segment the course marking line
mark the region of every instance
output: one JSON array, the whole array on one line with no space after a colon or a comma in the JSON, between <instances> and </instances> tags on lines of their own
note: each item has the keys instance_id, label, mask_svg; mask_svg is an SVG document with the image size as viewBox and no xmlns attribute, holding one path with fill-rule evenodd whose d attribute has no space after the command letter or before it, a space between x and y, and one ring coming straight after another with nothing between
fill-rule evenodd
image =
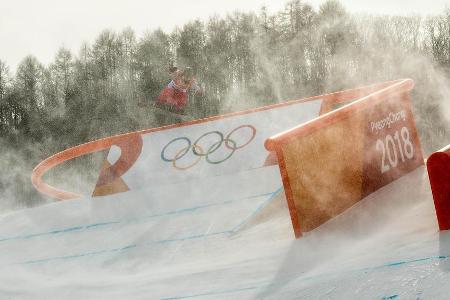
<instances>
[{"instance_id":1,"label":"course marking line","mask_svg":"<svg viewBox=\"0 0 450 300\"><path fill-rule=\"evenodd\" d=\"M281 191L283 191L283 187L281 187L274 192L273 192L271 196L265 201L252 213L248 216L240 223L231 230L232 233L234 233L241 229L243 227L253 218L259 213L268 205L272 202Z\"/></svg>"},{"instance_id":2,"label":"course marking line","mask_svg":"<svg viewBox=\"0 0 450 300\"><path fill-rule=\"evenodd\" d=\"M120 252L142 247L147 247L153 245L192 240L233 233L232 230L224 230L226 231L212 232L213 233L194 235L190 236L171 239L165 239L153 241L145 242L139 245L133 244L118 248L108 249L98 251L94 251L64 256L53 257L41 259L31 260L24 262L14 263L13 265L33 264L44 263L50 262L58 260L66 260L78 258L103 254L108 254L121 251ZM279 193L280 188L274 192L239 199L233 202L238 201L244 199L254 199L259 197L268 196L273 197L273 195ZM98 225L100 226L108 223L99 223L97 224L90 225L88 226ZM192 211L194 208L190 208L187 210ZM227 201L228 204L234 201L231 201ZM263 201L267 203L267 200ZM182 210L186 212L186 209ZM76 228L82 228L81 226ZM260 208L259 206L256 211ZM220 203L219 205L224 203Z\"/></svg>"},{"instance_id":3,"label":"course marking line","mask_svg":"<svg viewBox=\"0 0 450 300\"><path fill-rule=\"evenodd\" d=\"M70 255L62 256L52 257L21 262L10 264L13 265L26 265L46 263L55 261L60 260L69 260L78 258L95 256L105 254L110 254L116 252L123 252L138 248L143 248L148 247L153 245L170 243L183 241L190 240L213 237L213 236L222 235L230 233L228 229L227 231L215 232L207 234L196 235L178 238L153 241L146 242L141 244L132 244L121 247L111 249L107 249L82 253Z\"/></svg>"},{"instance_id":4,"label":"course marking line","mask_svg":"<svg viewBox=\"0 0 450 300\"><path fill-rule=\"evenodd\" d=\"M259 285L254 285L247 287L236 288L223 291L212 291L196 294L163 298L160 300L177 300L219 295L228 294L246 291L251 290L255 290L272 286L281 286L290 283L296 282L307 281L320 278L340 275L350 273L361 273L359 272L367 273L371 271L375 271L381 269L398 267L399 266L403 266L415 263L436 260L442 260L450 258L450 254L446 255L433 256L396 262L391 262L380 265L379 266L356 269L339 272L333 272L321 274L305 277L298 276L292 279L286 279L275 282L266 281L266 282ZM286 274L286 278L290 275L294 276L297 274ZM385 298L388 299L398 299L394 297L399 295L393 295L394 298Z\"/></svg>"},{"instance_id":5,"label":"course marking line","mask_svg":"<svg viewBox=\"0 0 450 300\"><path fill-rule=\"evenodd\" d=\"M234 231L230 230L224 230L226 231L212 232L213 233L194 235L190 236L171 239L165 239L154 241L150 241L139 245L135 244L129 245L123 247L103 250L83 253L65 256L54 257L42 259L32 260L24 262L16 263L13 265L27 265L32 264L45 263L54 261L59 260L66 260L78 258L103 254L108 254L116 252L121 252L137 248L141 248L150 246L158 244L162 244L192 240L211 237L219 235L231 234ZM275 192L266 195L272 195L278 192L278 190Z\"/></svg>"},{"instance_id":6,"label":"course marking line","mask_svg":"<svg viewBox=\"0 0 450 300\"><path fill-rule=\"evenodd\" d=\"M219 291L216 292L199 294L190 296L178 297L161 298L160 300L172 300L185 299L199 297L207 296L211 296L223 294L228 294L241 292L258 289L261 287L257 286L249 286L251 287L247 287L229 290Z\"/></svg>"},{"instance_id":7,"label":"course marking line","mask_svg":"<svg viewBox=\"0 0 450 300\"><path fill-rule=\"evenodd\" d=\"M20 240L25 240L38 237L49 236L67 233L76 232L83 232L83 231L95 229L112 225L122 224L124 225L143 221L159 217L163 217L173 215L177 215L187 213L195 212L195 211L211 207L224 205L244 200L251 200L256 198L268 196L273 194L273 192L266 193L232 200L223 201L223 202L212 203L171 211L166 212L158 214L143 216L138 218L118 221L107 221L85 225L81 225L62 229L57 229L45 232L21 235L9 237L0 238L0 243L9 241Z\"/></svg>"},{"instance_id":8,"label":"course marking line","mask_svg":"<svg viewBox=\"0 0 450 300\"><path fill-rule=\"evenodd\" d=\"M389 300L398 299L399 296L397 295L391 295L393 296L383 297L382 296L381 300Z\"/></svg>"}]
</instances>

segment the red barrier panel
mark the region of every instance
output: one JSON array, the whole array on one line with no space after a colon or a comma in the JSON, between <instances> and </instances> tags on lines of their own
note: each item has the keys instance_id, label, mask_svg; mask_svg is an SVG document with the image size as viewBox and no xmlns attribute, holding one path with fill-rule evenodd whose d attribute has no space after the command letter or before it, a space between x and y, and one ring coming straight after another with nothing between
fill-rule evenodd
<instances>
[{"instance_id":1,"label":"red barrier panel","mask_svg":"<svg viewBox=\"0 0 450 300\"><path fill-rule=\"evenodd\" d=\"M437 218L440 230L450 230L450 145L445 148L431 155L427 161L427 168L434 201Z\"/></svg>"},{"instance_id":2,"label":"red barrier panel","mask_svg":"<svg viewBox=\"0 0 450 300\"><path fill-rule=\"evenodd\" d=\"M409 93L414 85L412 80L400 80L383 86L358 100L347 102L341 99L345 106L304 124L275 136L266 141L266 149L276 152L291 216L293 226L296 237L300 237L302 233L310 231L346 210L371 193L417 168L424 163L423 156L412 112ZM337 101L334 106L339 107L341 103Z\"/></svg>"}]
</instances>

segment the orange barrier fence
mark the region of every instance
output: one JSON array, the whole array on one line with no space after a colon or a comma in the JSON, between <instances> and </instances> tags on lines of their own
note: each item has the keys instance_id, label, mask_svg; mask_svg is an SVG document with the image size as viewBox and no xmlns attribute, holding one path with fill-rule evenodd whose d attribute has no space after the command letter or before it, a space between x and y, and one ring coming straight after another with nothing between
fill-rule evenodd
<instances>
[{"instance_id":1,"label":"orange barrier fence","mask_svg":"<svg viewBox=\"0 0 450 300\"><path fill-rule=\"evenodd\" d=\"M317 227L346 210L371 193L423 164L423 155L412 113L409 92L413 89L414 81L406 79L379 85L372 89L371 93L355 101L345 101L342 97L343 106L318 118L279 134L267 140L265 145L267 150L276 152L296 238ZM338 102L328 104L339 107Z\"/></svg>"}]
</instances>

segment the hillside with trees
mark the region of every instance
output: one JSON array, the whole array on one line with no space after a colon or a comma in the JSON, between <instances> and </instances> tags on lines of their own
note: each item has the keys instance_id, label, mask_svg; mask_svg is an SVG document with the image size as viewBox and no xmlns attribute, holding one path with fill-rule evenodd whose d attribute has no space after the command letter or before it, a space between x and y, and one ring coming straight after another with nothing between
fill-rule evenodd
<instances>
[{"instance_id":1,"label":"hillside with trees","mask_svg":"<svg viewBox=\"0 0 450 300\"><path fill-rule=\"evenodd\" d=\"M147 32L140 37L130 28L117 32L106 30L100 33L94 42L82 44L77 54L63 48L57 50L53 63L44 66L33 56L24 57L14 75L10 72L7 63L0 58L0 146L2 150L0 185L1 201L14 203L0 205L0 212L4 206L21 207L40 204L45 200L31 186L30 175L34 166L42 160L55 153L84 142L112 135L161 125L152 110L138 106L141 101L153 101L169 80L167 68L172 65L192 67L206 92L200 96L191 96L187 113L194 118L200 118L379 82L402 78L415 79L414 110L424 149L428 153L444 145L448 140L448 88L450 81L450 11L431 17L352 15L336 0L327 1L316 10L307 2L294 0L286 3L284 10L270 15L264 7L253 13L236 13L221 17L215 16L204 22L195 19L170 33L158 29ZM78 165L84 166L89 163L80 161Z\"/></svg>"}]
</instances>

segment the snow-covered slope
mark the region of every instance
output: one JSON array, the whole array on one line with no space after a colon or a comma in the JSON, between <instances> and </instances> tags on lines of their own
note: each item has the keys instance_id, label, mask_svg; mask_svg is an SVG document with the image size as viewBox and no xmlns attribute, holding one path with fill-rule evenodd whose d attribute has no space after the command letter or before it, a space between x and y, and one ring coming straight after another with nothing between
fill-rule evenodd
<instances>
[{"instance_id":1,"label":"snow-covered slope","mask_svg":"<svg viewBox=\"0 0 450 300\"><path fill-rule=\"evenodd\" d=\"M68 201L26 210L3 216L0 221L0 298L5 299L448 299L450 264L448 260L450 253L450 235L438 232L426 170L422 167L371 195L345 213L295 241L277 165L243 172L237 174L162 186L157 190L142 189L106 197Z\"/></svg>"}]
</instances>

